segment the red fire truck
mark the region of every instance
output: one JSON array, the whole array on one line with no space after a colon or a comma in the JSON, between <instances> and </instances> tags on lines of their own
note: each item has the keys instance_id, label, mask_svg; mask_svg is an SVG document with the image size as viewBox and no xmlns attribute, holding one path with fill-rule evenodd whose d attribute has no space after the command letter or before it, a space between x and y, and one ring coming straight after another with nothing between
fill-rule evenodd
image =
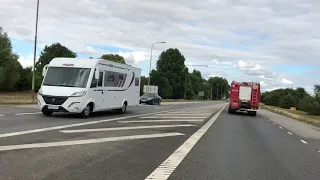
<instances>
[{"instance_id":1,"label":"red fire truck","mask_svg":"<svg viewBox=\"0 0 320 180\"><path fill-rule=\"evenodd\" d=\"M230 97L228 113L234 113L237 111L245 111L250 115L255 116L257 111L259 107L260 99L260 83L252 82L237 82L233 81L231 84L230 91Z\"/></svg>"}]
</instances>

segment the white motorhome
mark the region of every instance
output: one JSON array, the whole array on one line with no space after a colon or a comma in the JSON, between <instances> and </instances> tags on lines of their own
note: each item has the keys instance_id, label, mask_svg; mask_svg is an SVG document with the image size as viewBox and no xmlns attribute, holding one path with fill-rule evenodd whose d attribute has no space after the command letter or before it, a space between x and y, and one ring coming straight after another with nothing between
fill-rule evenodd
<instances>
[{"instance_id":1,"label":"white motorhome","mask_svg":"<svg viewBox=\"0 0 320 180\"><path fill-rule=\"evenodd\" d=\"M132 106L139 105L140 85L141 69L127 65L105 60L97 59L58 58L54 58L49 64L44 67L42 74L44 77L41 87L38 92L37 98L39 107L41 108L43 114L47 116L52 114L54 112L61 112L80 113L82 117L87 118L92 112L116 109L121 113L125 113L128 106Z\"/></svg>"}]
</instances>

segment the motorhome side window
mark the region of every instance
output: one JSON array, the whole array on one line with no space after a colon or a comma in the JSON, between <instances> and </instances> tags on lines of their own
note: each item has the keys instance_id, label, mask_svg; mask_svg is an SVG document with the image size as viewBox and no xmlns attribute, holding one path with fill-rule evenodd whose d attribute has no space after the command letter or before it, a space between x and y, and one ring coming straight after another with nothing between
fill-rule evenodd
<instances>
[{"instance_id":1,"label":"motorhome side window","mask_svg":"<svg viewBox=\"0 0 320 180\"><path fill-rule=\"evenodd\" d=\"M99 72L99 76L98 87L102 87L103 83L103 72Z\"/></svg>"},{"instance_id":2,"label":"motorhome side window","mask_svg":"<svg viewBox=\"0 0 320 180\"><path fill-rule=\"evenodd\" d=\"M96 80L94 74L96 73L94 72L92 79L90 88L94 88L97 87L97 82L98 84L97 80L97 78Z\"/></svg>"},{"instance_id":3,"label":"motorhome side window","mask_svg":"<svg viewBox=\"0 0 320 180\"><path fill-rule=\"evenodd\" d=\"M105 79L104 83L105 81L104 86L107 87L117 87L119 83L119 73L111 71L106 71L105 74Z\"/></svg>"}]
</instances>

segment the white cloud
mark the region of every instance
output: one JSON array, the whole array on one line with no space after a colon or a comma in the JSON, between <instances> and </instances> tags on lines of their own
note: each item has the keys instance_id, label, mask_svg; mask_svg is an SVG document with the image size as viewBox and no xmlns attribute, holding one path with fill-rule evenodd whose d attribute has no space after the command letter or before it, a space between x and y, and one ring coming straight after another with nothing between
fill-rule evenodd
<instances>
[{"instance_id":1,"label":"white cloud","mask_svg":"<svg viewBox=\"0 0 320 180\"><path fill-rule=\"evenodd\" d=\"M219 74L217 73L213 73L208 76L210 77L223 77Z\"/></svg>"},{"instance_id":2,"label":"white cloud","mask_svg":"<svg viewBox=\"0 0 320 180\"><path fill-rule=\"evenodd\" d=\"M312 75L307 73L297 76L279 71L268 72L271 66L310 65L319 68L320 64L320 38L320 31L316 31L320 26L318 22L320 4L315 0L287 2L275 0L253 1L246 1L242 0L234 1L217 0L213 1L207 0L202 1L182 0L173 1L167 0L160 1L154 0L133 0L129 1L117 0L70 0L59 3L53 1L41 1L40 5L38 37L40 42L60 42L78 53L97 54L102 53L93 46L116 46L136 50L130 53L122 52L128 62L135 64L139 62L149 60L150 47L153 42L165 40L167 44L155 45L153 53L158 54L169 47L178 48L187 59L200 59L207 62L201 64L226 65L230 66L234 62L238 62L237 66L243 75L243 79L260 81L265 79L274 80L281 83L281 77L286 77L287 80L293 79L297 82L301 82L305 86L311 87L315 83L314 79L320 75L320 71L315 71ZM33 39L36 1L18 0L1 0L0 13L1 25L12 39ZM231 77L239 77L237 73L225 68L223 72L215 69L220 75ZM270 83L266 81L269 86L282 87ZM212 61L212 57L216 57L216 61ZM154 65L157 58L153 58ZM288 84L288 80L282 83ZM193 60L195 64L199 63Z\"/></svg>"},{"instance_id":3,"label":"white cloud","mask_svg":"<svg viewBox=\"0 0 320 180\"><path fill-rule=\"evenodd\" d=\"M283 78L281 78L281 83L291 85L293 84L293 82L287 79Z\"/></svg>"},{"instance_id":4,"label":"white cloud","mask_svg":"<svg viewBox=\"0 0 320 180\"><path fill-rule=\"evenodd\" d=\"M265 87L269 84L267 84L263 81L260 82L261 87Z\"/></svg>"},{"instance_id":5,"label":"white cloud","mask_svg":"<svg viewBox=\"0 0 320 180\"><path fill-rule=\"evenodd\" d=\"M228 61L220 61L216 59L213 59L212 62L214 64L221 65L219 64L224 65L232 65L232 63Z\"/></svg>"}]
</instances>

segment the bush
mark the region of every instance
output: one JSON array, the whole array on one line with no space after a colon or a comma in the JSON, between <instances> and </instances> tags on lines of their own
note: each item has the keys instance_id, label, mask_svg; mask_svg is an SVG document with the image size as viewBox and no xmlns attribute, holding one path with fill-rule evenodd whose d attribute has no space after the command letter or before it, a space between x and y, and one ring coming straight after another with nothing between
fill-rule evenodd
<instances>
[{"instance_id":1,"label":"bush","mask_svg":"<svg viewBox=\"0 0 320 180\"><path fill-rule=\"evenodd\" d=\"M287 94L287 95L280 99L280 100L279 104L281 108L284 108L289 109L290 107L294 107L296 106L296 102L295 97L291 94Z\"/></svg>"},{"instance_id":2,"label":"bush","mask_svg":"<svg viewBox=\"0 0 320 180\"><path fill-rule=\"evenodd\" d=\"M309 108L310 109L306 110L309 114L316 115L320 115L320 97L312 97L312 99L309 104L310 104Z\"/></svg>"}]
</instances>

